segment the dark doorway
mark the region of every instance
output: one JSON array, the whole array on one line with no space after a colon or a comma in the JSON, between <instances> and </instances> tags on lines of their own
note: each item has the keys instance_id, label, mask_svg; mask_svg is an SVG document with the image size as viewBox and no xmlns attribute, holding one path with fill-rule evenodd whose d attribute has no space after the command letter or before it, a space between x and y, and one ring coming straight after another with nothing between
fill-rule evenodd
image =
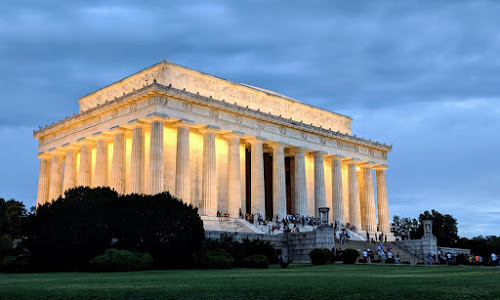
<instances>
[{"instance_id":1,"label":"dark doorway","mask_svg":"<svg viewBox=\"0 0 500 300\"><path fill-rule=\"evenodd\" d=\"M250 150L245 148L245 174L246 200L246 213L250 213L249 214L253 213L251 210L251 152Z\"/></svg>"},{"instance_id":2,"label":"dark doorway","mask_svg":"<svg viewBox=\"0 0 500 300\"><path fill-rule=\"evenodd\" d=\"M266 217L270 218L274 220L273 203L273 169L272 156L268 153L264 153L264 174L265 196L265 203Z\"/></svg>"}]
</instances>

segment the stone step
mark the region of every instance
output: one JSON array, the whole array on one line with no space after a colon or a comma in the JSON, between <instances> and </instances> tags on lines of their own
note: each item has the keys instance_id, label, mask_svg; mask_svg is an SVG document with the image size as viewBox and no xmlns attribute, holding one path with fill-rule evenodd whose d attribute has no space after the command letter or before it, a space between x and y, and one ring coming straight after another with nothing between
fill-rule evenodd
<instances>
[{"instance_id":1,"label":"stone step","mask_svg":"<svg viewBox=\"0 0 500 300\"><path fill-rule=\"evenodd\" d=\"M419 258L407 251L399 247L395 244L391 242L387 242L389 243L384 243L384 250L387 250L387 245L390 245L394 258L399 252L399 255L401 262L409 261L408 262L413 265L420 261ZM376 252L377 246L379 244L368 243L365 241L361 241L351 240L346 244L339 245L341 244L336 242L336 248L340 247L343 249L351 248L357 250L361 250L361 253L365 249L370 248L375 254L375 258L378 259L378 256Z\"/></svg>"}]
</instances>

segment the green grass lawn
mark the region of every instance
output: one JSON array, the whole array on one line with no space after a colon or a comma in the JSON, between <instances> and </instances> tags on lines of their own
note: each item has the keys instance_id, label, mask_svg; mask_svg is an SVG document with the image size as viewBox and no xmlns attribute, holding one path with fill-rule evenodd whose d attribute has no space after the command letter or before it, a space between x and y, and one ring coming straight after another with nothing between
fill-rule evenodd
<instances>
[{"instance_id":1,"label":"green grass lawn","mask_svg":"<svg viewBox=\"0 0 500 300\"><path fill-rule=\"evenodd\" d=\"M461 299L500 299L500 268L454 267L429 267L366 265L337 265L315 266L304 264L292 264L286 270L275 266L265 270L245 269L219 270L178 270L111 273L52 273L30 274L0 274L0 299L171 299L302 299Z\"/></svg>"}]
</instances>

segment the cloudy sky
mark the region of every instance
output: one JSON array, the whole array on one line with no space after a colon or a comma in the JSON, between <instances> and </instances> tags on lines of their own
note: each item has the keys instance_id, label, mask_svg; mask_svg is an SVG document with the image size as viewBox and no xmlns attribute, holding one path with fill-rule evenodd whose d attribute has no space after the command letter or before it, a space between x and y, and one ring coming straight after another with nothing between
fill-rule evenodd
<instances>
[{"instance_id":1,"label":"cloudy sky","mask_svg":"<svg viewBox=\"0 0 500 300\"><path fill-rule=\"evenodd\" d=\"M78 98L164 59L236 82L242 82L276 91L310 104L353 117L353 134L395 145L389 156L388 187L391 214L415 217L422 211L432 209L451 214L458 219L460 236L500 234L500 161L498 156L500 148L500 1L233 1L161 1L155 2L51 1L0 1L0 197L21 200L28 206L35 205L38 175L37 142L32 136L32 130L78 112Z\"/></svg>"}]
</instances>

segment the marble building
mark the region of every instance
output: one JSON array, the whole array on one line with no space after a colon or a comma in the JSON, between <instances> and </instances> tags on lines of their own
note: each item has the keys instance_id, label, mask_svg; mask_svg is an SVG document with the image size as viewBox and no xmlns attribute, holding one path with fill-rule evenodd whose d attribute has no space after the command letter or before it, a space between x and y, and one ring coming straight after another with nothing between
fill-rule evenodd
<instances>
[{"instance_id":1,"label":"marble building","mask_svg":"<svg viewBox=\"0 0 500 300\"><path fill-rule=\"evenodd\" d=\"M390 224L386 184L387 154L392 150L392 146L357 137L351 133L351 117L324 110L274 92L244 84L238 84L166 61L163 61L79 99L79 113L34 131L33 135L39 142L40 167L37 200L39 204L58 199L66 190L76 186L109 186L121 194L134 193L154 194L169 191L184 202L197 206L202 215L215 216L217 210L226 211L236 218L240 212L259 213L269 217L283 216L288 213L317 216L319 207L330 207L330 222L349 223L364 231L390 233Z\"/></svg>"}]
</instances>

